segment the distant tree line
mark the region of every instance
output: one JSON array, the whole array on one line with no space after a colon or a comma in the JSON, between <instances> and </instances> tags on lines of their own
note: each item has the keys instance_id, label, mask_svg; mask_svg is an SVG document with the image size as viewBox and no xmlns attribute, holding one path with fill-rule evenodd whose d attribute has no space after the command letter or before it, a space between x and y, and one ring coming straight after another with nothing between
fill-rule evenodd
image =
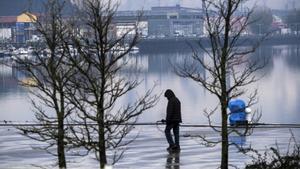
<instances>
[{"instance_id":1,"label":"distant tree line","mask_svg":"<svg viewBox=\"0 0 300 169\"><path fill-rule=\"evenodd\" d=\"M286 23L287 23L292 30L293 31L300 31L300 9L295 9L291 11L290 11L287 16L288 17L284 18Z\"/></svg>"},{"instance_id":2,"label":"distant tree line","mask_svg":"<svg viewBox=\"0 0 300 169\"><path fill-rule=\"evenodd\" d=\"M273 17L271 9L270 9L266 7L261 7L257 6L259 7L255 7L250 16L249 21L251 23L250 26L251 31L255 34L265 34L271 31L273 21Z\"/></svg>"},{"instance_id":3,"label":"distant tree line","mask_svg":"<svg viewBox=\"0 0 300 169\"><path fill-rule=\"evenodd\" d=\"M273 16L272 10L270 8L263 6L265 7L260 6L256 6L253 11L250 18L250 22L252 22L252 24L250 24L250 29L252 33L256 34L260 34L271 33L276 30L277 29L272 27L274 26L272 25L274 17ZM288 12L286 16L281 18L283 21L283 23L287 25L287 28L291 29L291 31L297 31L297 33L300 29L300 9L295 9L288 11Z\"/></svg>"}]
</instances>

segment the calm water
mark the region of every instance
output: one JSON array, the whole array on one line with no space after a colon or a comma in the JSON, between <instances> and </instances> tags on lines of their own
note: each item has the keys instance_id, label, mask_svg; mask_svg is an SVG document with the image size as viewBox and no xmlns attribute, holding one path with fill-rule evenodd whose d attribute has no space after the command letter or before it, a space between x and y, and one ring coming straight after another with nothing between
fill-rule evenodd
<instances>
[{"instance_id":1,"label":"calm water","mask_svg":"<svg viewBox=\"0 0 300 169\"><path fill-rule=\"evenodd\" d=\"M262 71L257 72L257 76L265 74L264 78L249 87L249 91L255 87L259 89L259 103L251 108L261 110L262 116L260 122L271 123L300 123L300 45L290 45L288 46L263 46L251 57L256 58L270 57L269 63ZM169 88L173 89L175 93L182 103L182 114L184 123L203 124L207 124L207 120L203 114L203 109L208 108L213 108L217 102L216 98L210 94L193 81L181 78L174 74L170 62L181 63L184 57L188 57L192 53L141 53L137 56L130 56L130 63L137 63L138 67L141 71L140 76L144 79L141 85L132 93L122 98L121 103L132 99L134 96L142 94L156 83L157 85L155 92L159 93ZM167 145L163 134L156 127L142 127L138 129L140 136L134 144L130 145L125 157L116 165L116 168L146 168L169 168L170 159L174 161L176 156L169 155L164 150ZM32 121L34 117L31 108L26 90L17 85L17 81L14 77L21 78L22 75L8 67L2 65L0 68L0 121ZM38 164L42 159L46 164L54 158L40 151L32 150L32 146L42 144L34 142L16 134L14 129L0 128L0 168L9 168L15 163L15 167L10 168L31 168L31 164ZM202 146L194 139L182 137L182 151L179 156L179 163L181 168L213 168L217 166L219 159L219 153L220 147L208 148ZM262 150L267 146L274 144L277 139L283 147L287 143L290 135L287 129L270 129L268 130L258 130L250 137L243 139L244 144L248 144L255 145ZM144 113L139 120L142 122L154 122L165 117L165 108L167 100L162 96L156 107ZM71 168L97 168L92 155L89 157L81 158L71 157ZM243 166L249 159L238 154L233 147L231 150L231 162L239 166ZM200 133L205 132L206 129L184 128L182 134L193 132ZM220 123L217 114L214 118L216 124ZM296 136L299 140L300 133L295 129ZM212 134L212 138L217 137Z\"/></svg>"},{"instance_id":2,"label":"calm water","mask_svg":"<svg viewBox=\"0 0 300 169\"><path fill-rule=\"evenodd\" d=\"M300 106L299 102L300 98L300 45L294 45L292 46L265 46L260 48L252 57L271 57L268 65L262 71L257 72L257 76L265 75L260 81L249 87L250 90L255 87L259 89L259 103L251 108L262 110L262 117L261 122L276 123L300 123ZM133 96L143 94L146 89L150 88L157 83L156 92L158 93L162 92L169 87L174 90L177 97L181 100L182 104L183 119L185 123L207 123L206 119L202 113L205 108L212 108L217 104L217 99L193 81L179 77L173 73L173 69L170 62L174 62L178 63L182 62L183 58L191 55L191 53L166 53L144 54L143 53L138 56L130 56L130 63L134 64L137 63L138 67L141 71L140 76L143 80L142 84L138 87L136 91L125 96L121 102L125 102L128 100L132 100ZM0 102L1 112L0 120L15 121L32 121L33 115L26 91L17 85L17 82L13 76L18 76L20 79L21 74L5 66L0 66ZM154 122L165 117L165 107L167 102L165 98L161 97L159 102L156 107L146 112L140 119L140 121ZM216 116L216 122L218 122L218 117Z\"/></svg>"}]
</instances>

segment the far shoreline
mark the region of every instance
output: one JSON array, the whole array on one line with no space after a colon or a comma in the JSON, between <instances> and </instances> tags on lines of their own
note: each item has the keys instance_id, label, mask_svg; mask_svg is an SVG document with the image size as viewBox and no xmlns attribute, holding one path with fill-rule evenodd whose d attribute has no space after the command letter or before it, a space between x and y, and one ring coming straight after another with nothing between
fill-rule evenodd
<instances>
[{"instance_id":1,"label":"far shoreline","mask_svg":"<svg viewBox=\"0 0 300 169\"><path fill-rule=\"evenodd\" d=\"M199 47L199 42L206 47L209 47L209 38L205 37L171 37L169 38L145 39L141 39L139 43L137 45L139 48L140 53L152 53L161 52L165 53L169 52L173 53L174 52L186 52L191 51L191 53L193 49L197 50L201 49ZM266 39L261 42L260 46L269 45L292 45L299 44L300 46L300 34L298 35L275 35L267 37ZM255 43L260 41L260 39L264 37L263 36L256 35L258 36L251 35L253 36L245 36L241 37L240 41L238 46L248 46Z\"/></svg>"}]
</instances>

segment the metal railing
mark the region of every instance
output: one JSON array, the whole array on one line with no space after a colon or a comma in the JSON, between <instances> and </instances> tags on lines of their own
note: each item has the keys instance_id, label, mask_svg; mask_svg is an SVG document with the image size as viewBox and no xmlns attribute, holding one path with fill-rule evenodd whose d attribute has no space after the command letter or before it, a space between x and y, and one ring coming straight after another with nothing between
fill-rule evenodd
<instances>
[{"instance_id":1,"label":"metal railing","mask_svg":"<svg viewBox=\"0 0 300 169\"><path fill-rule=\"evenodd\" d=\"M228 128L246 128L244 127L253 128L300 128L300 124L292 123L250 123L248 124L235 125L233 126L228 125ZM29 126L27 127L33 126L37 127L46 125L49 126L55 126L58 124L56 123L46 124L31 122L26 122L6 121L2 121L4 122L0 122L0 127L24 127ZM156 121L158 122L149 122L129 123L117 123L117 125L125 125L144 126L159 126L166 125L166 124L160 121ZM212 127L217 128L222 128L222 126L220 125L199 124L197 124L183 123L179 125L181 126L179 127L189 127L208 128ZM65 124L65 126L80 126L85 124L73 123L67 123L69 124ZM113 123L107 123L104 125L116 125L116 123L111 122ZM89 123L86 125L97 125L97 123Z\"/></svg>"}]
</instances>

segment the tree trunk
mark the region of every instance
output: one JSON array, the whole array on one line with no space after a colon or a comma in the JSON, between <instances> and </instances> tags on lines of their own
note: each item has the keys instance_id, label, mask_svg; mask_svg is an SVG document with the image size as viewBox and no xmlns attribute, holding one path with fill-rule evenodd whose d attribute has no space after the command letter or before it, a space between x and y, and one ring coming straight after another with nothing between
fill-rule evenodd
<instances>
[{"instance_id":1,"label":"tree trunk","mask_svg":"<svg viewBox=\"0 0 300 169\"><path fill-rule=\"evenodd\" d=\"M104 126L103 112L100 113L100 118L101 122L99 124L99 143L98 141L99 151L100 165L100 169L104 169L105 165L107 164L106 153L105 139Z\"/></svg>"},{"instance_id":2,"label":"tree trunk","mask_svg":"<svg viewBox=\"0 0 300 169\"><path fill-rule=\"evenodd\" d=\"M228 169L228 138L227 121L227 114L226 107L222 105L222 143L221 160L221 169Z\"/></svg>"},{"instance_id":3,"label":"tree trunk","mask_svg":"<svg viewBox=\"0 0 300 169\"><path fill-rule=\"evenodd\" d=\"M229 33L231 28L230 23L231 21L232 1L227 1L227 15L225 18L225 22L224 43L221 58L221 90L222 90L220 103L221 102L222 122L222 147L221 156L222 154L221 161L221 169L228 169L228 160L229 156L228 147L228 140L227 115L227 103L228 99L227 86L227 71L226 67L227 65L228 59L229 37Z\"/></svg>"},{"instance_id":4,"label":"tree trunk","mask_svg":"<svg viewBox=\"0 0 300 169\"><path fill-rule=\"evenodd\" d=\"M65 150L64 145L64 128L63 117L60 117L58 121L58 134L57 147L57 151L59 164L59 168L61 169L65 169L66 167L66 162L64 148Z\"/></svg>"},{"instance_id":5,"label":"tree trunk","mask_svg":"<svg viewBox=\"0 0 300 169\"><path fill-rule=\"evenodd\" d=\"M100 169L104 169L105 165L107 164L106 151L105 129L105 127L104 122L105 124L104 115L105 111L104 110L104 104L105 96L104 91L106 90L105 85L106 87L106 79L105 77L107 73L105 69L106 67L106 61L105 57L102 57L101 64L102 64L101 75L100 97L100 98L98 106L98 124L99 128L98 132L99 136L99 149L100 165ZM103 53L104 46L101 46L101 56L105 56L105 53Z\"/></svg>"}]
</instances>

